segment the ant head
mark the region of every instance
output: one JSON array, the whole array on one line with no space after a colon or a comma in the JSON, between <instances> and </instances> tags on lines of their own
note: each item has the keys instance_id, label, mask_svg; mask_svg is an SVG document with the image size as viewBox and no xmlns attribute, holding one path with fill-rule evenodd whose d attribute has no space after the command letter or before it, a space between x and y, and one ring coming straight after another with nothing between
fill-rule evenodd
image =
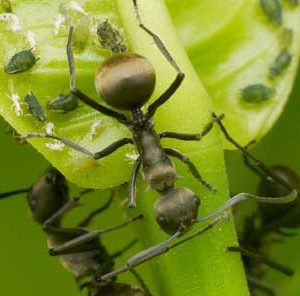
<instances>
[{"instance_id":1,"label":"ant head","mask_svg":"<svg viewBox=\"0 0 300 296\"><path fill-rule=\"evenodd\" d=\"M34 184L28 193L27 201L33 218L36 222L41 223L45 222L49 218L67 202L68 198L68 188L64 176L56 169L52 168Z\"/></svg>"},{"instance_id":2,"label":"ant head","mask_svg":"<svg viewBox=\"0 0 300 296\"><path fill-rule=\"evenodd\" d=\"M178 189L172 189L166 193L166 195L159 200L155 205L155 214L157 222L164 231L169 234L173 234L180 230L184 230L190 227L194 222L197 217L198 213L198 208L200 204L200 199L196 196L194 192L186 188L180 188Z\"/></svg>"},{"instance_id":3,"label":"ant head","mask_svg":"<svg viewBox=\"0 0 300 296\"><path fill-rule=\"evenodd\" d=\"M300 226L299 214L300 214L300 200L299 197L294 201L287 204L273 204L275 205L260 204L259 207L262 214L263 221L267 224L272 223L276 221L281 217L286 216L282 225L282 227L292 228ZM280 197L288 194L291 191L278 182L267 178L263 178L260 183L258 189L258 195ZM285 166L277 165L271 167L272 172L286 183L292 188L299 190L300 188L300 181L299 177L296 172ZM295 211L294 209L299 209Z\"/></svg>"},{"instance_id":4,"label":"ant head","mask_svg":"<svg viewBox=\"0 0 300 296\"><path fill-rule=\"evenodd\" d=\"M101 96L106 103L115 108L120 109L131 110L142 107L149 99L153 92L155 84L155 72L153 67L149 61L144 57L137 54L127 53L125 54L117 54L106 60L100 67L95 77L95 85L98 95Z\"/></svg>"},{"instance_id":5,"label":"ant head","mask_svg":"<svg viewBox=\"0 0 300 296\"><path fill-rule=\"evenodd\" d=\"M288 194L291 190L287 188L278 182L271 179L265 178L263 178L260 183L259 186L259 194L266 196L271 196L278 197L283 196ZM296 190L300 189L300 181L299 177L296 173L296 172L285 166L277 165L271 167L272 172L279 178L281 179L288 184L291 188L295 188Z\"/></svg>"}]
</instances>

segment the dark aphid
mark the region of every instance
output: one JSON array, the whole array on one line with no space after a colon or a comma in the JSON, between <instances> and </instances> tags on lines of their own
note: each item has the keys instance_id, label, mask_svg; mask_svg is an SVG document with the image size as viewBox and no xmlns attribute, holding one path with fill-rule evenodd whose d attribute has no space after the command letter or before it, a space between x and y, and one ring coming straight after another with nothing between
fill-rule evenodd
<instances>
[{"instance_id":1,"label":"dark aphid","mask_svg":"<svg viewBox=\"0 0 300 296\"><path fill-rule=\"evenodd\" d=\"M11 2L8 0L1 0L0 5L1 5L1 9L6 13L12 13L12 9Z\"/></svg>"},{"instance_id":2,"label":"dark aphid","mask_svg":"<svg viewBox=\"0 0 300 296\"><path fill-rule=\"evenodd\" d=\"M292 55L285 49L279 53L271 65L270 69L269 76L270 79L274 79L278 77L280 75L288 68L291 63L292 59Z\"/></svg>"},{"instance_id":3,"label":"dark aphid","mask_svg":"<svg viewBox=\"0 0 300 296\"><path fill-rule=\"evenodd\" d=\"M253 104L260 103L266 101L270 99L274 96L275 92L275 90L274 89L263 84L252 84L242 89L241 94L241 99L246 102L249 103Z\"/></svg>"},{"instance_id":4,"label":"dark aphid","mask_svg":"<svg viewBox=\"0 0 300 296\"><path fill-rule=\"evenodd\" d=\"M105 21L100 23L97 28L98 41L101 44L103 48L110 50L115 53L123 53L128 51L128 49L125 41L124 38L118 29L113 26L108 20Z\"/></svg>"},{"instance_id":5,"label":"dark aphid","mask_svg":"<svg viewBox=\"0 0 300 296\"><path fill-rule=\"evenodd\" d=\"M50 169L47 173L42 176L34 185L29 188L17 190L0 194L0 200L18 194L27 193L27 201L33 220L40 224L48 237L48 245L51 249L49 251L51 255L58 255L63 266L73 273L80 288L87 288L89 296L125 295L126 296L150 296L150 291L141 289L125 283L116 283L116 278L100 282L95 279L113 270L115 258L121 255L129 249L137 240L132 241L123 248L117 252L110 254L99 238L103 234L121 228L137 220L143 219L141 214L122 223L103 230L93 231L86 230L84 227L88 226L96 216L100 214L109 207L113 199L113 191L107 202L101 207L93 211L75 227L65 227L61 225L61 221L67 213L79 205L79 201L84 195L94 190L86 189L80 192L76 198L69 200L68 185L63 175L55 169ZM143 287L146 287L138 274L133 270L132 272ZM52 248L56 248L56 253L54 253Z\"/></svg>"},{"instance_id":6,"label":"dark aphid","mask_svg":"<svg viewBox=\"0 0 300 296\"><path fill-rule=\"evenodd\" d=\"M11 74L13 74L27 71L33 67L39 59L35 57L31 50L23 50L13 55L12 57L4 69L6 73Z\"/></svg>"},{"instance_id":7,"label":"dark aphid","mask_svg":"<svg viewBox=\"0 0 300 296\"><path fill-rule=\"evenodd\" d=\"M193 224L204 221L220 214L232 205L245 199L252 199L262 202L289 202L295 199L295 191L284 197L275 199L255 196L244 193L239 194L209 215L201 218L197 218L200 201L196 194L187 188L175 188L177 174L170 157L174 157L186 164L194 177L209 190L215 191L214 187L204 180L190 159L173 148L162 148L161 138L170 138L188 141L200 141L212 128L215 121L222 121L223 115L213 118L199 134L186 134L167 131L159 134L155 131L153 118L159 107L169 100L180 86L184 78L184 74L179 67L159 37L142 23L137 2L133 0L136 16L140 27L152 37L158 48L177 73L176 77L167 89L143 111L142 108L150 98L153 92L155 83L155 70L146 57L133 53L119 53L108 59L100 67L95 77L95 86L97 92L109 106L118 109L131 111L131 118L126 117L128 113L121 113L96 102L77 88L75 78L75 66L72 48L72 37L73 27L70 28L67 46L67 53L69 65L71 92L84 103L101 113L114 118L129 129L132 133L132 137L123 138L114 142L99 152L92 152L67 139L48 134L32 133L22 136L22 140L38 137L56 139L75 150L79 151L97 160L107 156L125 145L130 144L135 146L139 155L134 165L130 182L130 207L135 207L136 199L136 188L138 173L142 166L145 180L151 188L157 191L161 196L154 206L155 218L161 229L172 236L158 245L145 250L131 258L125 266L100 278L101 281L109 279L120 273L169 250L163 247L185 233ZM218 218L208 227L210 228L217 223Z\"/></svg>"},{"instance_id":8,"label":"dark aphid","mask_svg":"<svg viewBox=\"0 0 300 296\"><path fill-rule=\"evenodd\" d=\"M260 0L260 6L264 13L271 22L277 25L281 25L282 23L282 8L280 3L279 0Z\"/></svg>"},{"instance_id":9,"label":"dark aphid","mask_svg":"<svg viewBox=\"0 0 300 296\"><path fill-rule=\"evenodd\" d=\"M65 113L73 111L77 109L79 104L78 103L78 99L74 94L70 93L66 94L61 94L59 95L54 99L47 102L47 109L61 113Z\"/></svg>"},{"instance_id":10,"label":"dark aphid","mask_svg":"<svg viewBox=\"0 0 300 296\"><path fill-rule=\"evenodd\" d=\"M40 121L45 121L47 118L43 109L38 100L33 93L32 91L30 94L26 94L25 99L26 102L28 106L30 113L36 118Z\"/></svg>"}]
</instances>

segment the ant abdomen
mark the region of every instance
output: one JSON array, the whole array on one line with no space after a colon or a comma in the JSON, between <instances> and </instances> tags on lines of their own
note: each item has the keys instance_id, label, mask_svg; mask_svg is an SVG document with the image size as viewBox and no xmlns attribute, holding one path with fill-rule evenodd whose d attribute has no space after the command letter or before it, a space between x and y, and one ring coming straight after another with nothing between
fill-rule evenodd
<instances>
[{"instance_id":1,"label":"ant abdomen","mask_svg":"<svg viewBox=\"0 0 300 296\"><path fill-rule=\"evenodd\" d=\"M291 203L287 204L275 204L271 206L262 204L259 205L263 220L263 224L270 224L274 222L280 218L285 216L284 223L282 223L281 227L296 228L300 226L300 199L298 198ZM277 197L286 195L290 190L278 182L271 180L273 179L263 178L260 183L258 190L258 194L267 194L268 196L272 196ZM300 181L299 177L296 172L289 168L281 165L271 166L272 173L276 175L291 187L296 189L296 190L300 189Z\"/></svg>"},{"instance_id":2,"label":"ant abdomen","mask_svg":"<svg viewBox=\"0 0 300 296\"><path fill-rule=\"evenodd\" d=\"M185 230L192 226L196 219L198 214L198 208L200 204L200 199L192 191L187 188L179 188L175 189L172 189L167 192L166 195L156 202L154 210L157 222L164 231L169 234L173 234L180 230Z\"/></svg>"},{"instance_id":3,"label":"ant abdomen","mask_svg":"<svg viewBox=\"0 0 300 296\"><path fill-rule=\"evenodd\" d=\"M144 57L140 55L131 53L117 54L106 60L100 67L95 77L95 85L98 95L102 97L105 102L111 106L118 109L132 110L141 107L148 101L152 94L154 89L156 78L154 69L150 62Z\"/></svg>"}]
</instances>

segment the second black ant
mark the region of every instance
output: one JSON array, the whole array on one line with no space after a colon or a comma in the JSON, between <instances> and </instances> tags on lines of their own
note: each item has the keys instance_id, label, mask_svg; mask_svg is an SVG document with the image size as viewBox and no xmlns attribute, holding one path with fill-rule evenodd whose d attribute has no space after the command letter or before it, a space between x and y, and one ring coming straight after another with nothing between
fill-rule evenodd
<instances>
[{"instance_id":1,"label":"second black ant","mask_svg":"<svg viewBox=\"0 0 300 296\"><path fill-rule=\"evenodd\" d=\"M114 193L113 191L105 204L101 207L94 210L75 227L70 228L61 225L61 221L67 213L79 205L81 197L95 190L89 189L82 190L73 200L69 200L69 187L63 175L53 167L41 177L34 185L29 188L21 189L3 193L0 193L0 199L20 194L27 193L27 200L33 220L42 225L43 230L47 235L49 248L57 247L56 255L59 255L62 265L73 273L77 282L81 289L86 288L89 296L112 295L110 296L124 295L133 296L137 295L144 296L150 296L151 294L141 278L133 269L131 271L139 282L143 290L128 284L116 282L116 277L110 279L106 281L99 282L97 278L113 270L115 258L120 256L135 244L136 240L132 241L122 249L112 254L110 254L99 238L106 233L126 226L134 221L142 219L142 215L131 218L124 222L102 230L96 231L90 231L85 229L93 220L98 215L104 212L112 204ZM59 250L59 249L69 245L71 241L74 246L67 251Z\"/></svg>"}]
</instances>

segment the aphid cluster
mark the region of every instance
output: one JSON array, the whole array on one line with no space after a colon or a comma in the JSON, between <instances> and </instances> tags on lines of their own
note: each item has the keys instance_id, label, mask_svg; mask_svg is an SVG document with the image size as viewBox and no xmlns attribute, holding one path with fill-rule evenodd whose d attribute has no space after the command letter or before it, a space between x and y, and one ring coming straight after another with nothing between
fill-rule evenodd
<instances>
[{"instance_id":1,"label":"aphid cluster","mask_svg":"<svg viewBox=\"0 0 300 296\"><path fill-rule=\"evenodd\" d=\"M293 32L291 29L284 26L283 13L283 9L282 5L279 0L260 0L260 6L261 10L269 22L275 25L282 28L279 37L279 44L281 44L281 50L271 63L267 77L271 81L269 82L274 82L283 75L290 65L292 61L292 55L289 49L292 43L293 37ZM257 83L255 84L251 84L242 89L240 95L242 101L251 104L257 104L268 101L276 94L276 89L274 86L270 86L263 83ZM289 1L292 6L298 6L298 1Z\"/></svg>"}]
</instances>

